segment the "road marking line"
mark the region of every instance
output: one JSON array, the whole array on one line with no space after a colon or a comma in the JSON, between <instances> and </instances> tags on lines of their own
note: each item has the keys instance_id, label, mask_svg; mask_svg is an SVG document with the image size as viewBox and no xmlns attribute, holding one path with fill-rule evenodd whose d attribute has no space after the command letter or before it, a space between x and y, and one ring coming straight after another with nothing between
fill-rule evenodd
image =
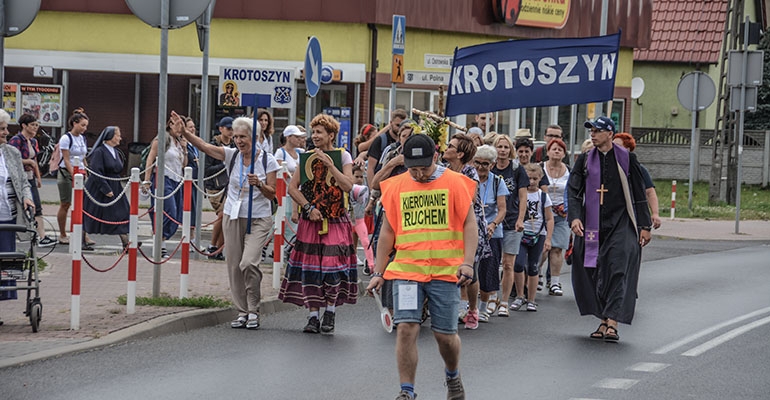
<instances>
[{"instance_id":1,"label":"road marking line","mask_svg":"<svg viewBox=\"0 0 770 400\"><path fill-rule=\"evenodd\" d=\"M673 350L712 333L730 325L770 312L770 306L762 309L740 316L701 331L691 335L653 351L652 354L665 354Z\"/></svg>"},{"instance_id":2,"label":"road marking line","mask_svg":"<svg viewBox=\"0 0 770 400\"><path fill-rule=\"evenodd\" d=\"M633 379L611 378L605 378L594 384L593 387L609 389L620 389L625 390L630 388L634 385L640 381Z\"/></svg>"},{"instance_id":3,"label":"road marking line","mask_svg":"<svg viewBox=\"0 0 770 400\"><path fill-rule=\"evenodd\" d=\"M585 398L571 398L568 400L601 400L601 399Z\"/></svg>"},{"instance_id":4,"label":"road marking line","mask_svg":"<svg viewBox=\"0 0 770 400\"><path fill-rule=\"evenodd\" d=\"M654 372L658 372L670 366L670 364L645 362L640 362L626 369L632 371L644 372L648 372L652 373Z\"/></svg>"},{"instance_id":5,"label":"road marking line","mask_svg":"<svg viewBox=\"0 0 770 400\"><path fill-rule=\"evenodd\" d=\"M709 341L702 344L681 354L684 356L697 356L740 335L760 326L770 323L770 317L761 319L732 330Z\"/></svg>"}]
</instances>

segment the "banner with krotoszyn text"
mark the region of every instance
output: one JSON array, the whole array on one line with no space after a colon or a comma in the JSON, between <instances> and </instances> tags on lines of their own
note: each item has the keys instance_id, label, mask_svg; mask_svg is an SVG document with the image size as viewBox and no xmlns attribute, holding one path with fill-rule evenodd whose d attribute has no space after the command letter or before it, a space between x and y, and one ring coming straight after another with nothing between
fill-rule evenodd
<instances>
[{"instance_id":1,"label":"banner with krotoszyn text","mask_svg":"<svg viewBox=\"0 0 770 400\"><path fill-rule=\"evenodd\" d=\"M450 116L531 107L568 105L607 101L613 99L621 32L611 35L587 38L514 40L477 45L455 50L447 101L446 115Z\"/></svg>"}]
</instances>

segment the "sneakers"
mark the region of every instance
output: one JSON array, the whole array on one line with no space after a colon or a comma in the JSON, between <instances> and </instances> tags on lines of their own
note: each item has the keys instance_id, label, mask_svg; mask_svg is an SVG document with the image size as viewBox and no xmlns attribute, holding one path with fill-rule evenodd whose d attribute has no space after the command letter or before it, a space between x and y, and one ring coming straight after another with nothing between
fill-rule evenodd
<instances>
[{"instance_id":1,"label":"sneakers","mask_svg":"<svg viewBox=\"0 0 770 400\"><path fill-rule=\"evenodd\" d=\"M402 390L396 398L395 400L414 400L417 396L416 394L413 396L409 394L409 392Z\"/></svg>"},{"instance_id":2,"label":"sneakers","mask_svg":"<svg viewBox=\"0 0 770 400\"><path fill-rule=\"evenodd\" d=\"M549 294L549 295L556 296L563 296L563 293L562 288L560 283L556 283L558 284L554 284L550 287Z\"/></svg>"},{"instance_id":3,"label":"sneakers","mask_svg":"<svg viewBox=\"0 0 770 400\"><path fill-rule=\"evenodd\" d=\"M501 301L500 305L497 310L497 316L500 317L509 317L508 304Z\"/></svg>"},{"instance_id":4,"label":"sneakers","mask_svg":"<svg viewBox=\"0 0 770 400\"><path fill-rule=\"evenodd\" d=\"M465 394L463 384L459 374L456 378L447 378L445 384L447 388L447 400L465 400Z\"/></svg>"},{"instance_id":5,"label":"sneakers","mask_svg":"<svg viewBox=\"0 0 770 400\"><path fill-rule=\"evenodd\" d=\"M542 291L544 288L543 276L541 275L540 274L537 286L537 291Z\"/></svg>"},{"instance_id":6,"label":"sneakers","mask_svg":"<svg viewBox=\"0 0 770 400\"><path fill-rule=\"evenodd\" d=\"M161 251L161 257L162 259L166 259L169 258L169 254L167 249L166 248L162 248Z\"/></svg>"},{"instance_id":7,"label":"sneakers","mask_svg":"<svg viewBox=\"0 0 770 400\"><path fill-rule=\"evenodd\" d=\"M367 260L364 260L363 267L363 275L367 276L371 276L372 272Z\"/></svg>"},{"instance_id":8,"label":"sneakers","mask_svg":"<svg viewBox=\"0 0 770 400\"><path fill-rule=\"evenodd\" d=\"M247 320L246 316L239 316L239 317L231 322L231 328L239 329L241 328L245 328L246 326Z\"/></svg>"},{"instance_id":9,"label":"sneakers","mask_svg":"<svg viewBox=\"0 0 770 400\"><path fill-rule=\"evenodd\" d=\"M333 333L335 328L335 313L327 311L325 311L323 315L322 320L320 327L321 332L327 334Z\"/></svg>"},{"instance_id":10,"label":"sneakers","mask_svg":"<svg viewBox=\"0 0 770 400\"><path fill-rule=\"evenodd\" d=\"M527 302L525 298L521 297L517 297L514 301L510 306L510 309L516 311L520 310L523 306L527 304Z\"/></svg>"},{"instance_id":11,"label":"sneakers","mask_svg":"<svg viewBox=\"0 0 770 400\"><path fill-rule=\"evenodd\" d=\"M46 235L45 237L38 242L38 246L41 247L49 247L53 246L58 242Z\"/></svg>"},{"instance_id":12,"label":"sneakers","mask_svg":"<svg viewBox=\"0 0 770 400\"><path fill-rule=\"evenodd\" d=\"M537 303L533 302L527 302L526 311L531 312L537 312Z\"/></svg>"},{"instance_id":13,"label":"sneakers","mask_svg":"<svg viewBox=\"0 0 770 400\"><path fill-rule=\"evenodd\" d=\"M308 319L308 324L304 327L303 332L306 333L311 333L316 334L320 332L320 322L318 318L318 317L313 316Z\"/></svg>"},{"instance_id":14,"label":"sneakers","mask_svg":"<svg viewBox=\"0 0 770 400\"><path fill-rule=\"evenodd\" d=\"M458 313L458 319L460 323L463 323L469 311L467 311L469 310L461 305L460 306Z\"/></svg>"},{"instance_id":15,"label":"sneakers","mask_svg":"<svg viewBox=\"0 0 770 400\"><path fill-rule=\"evenodd\" d=\"M478 328L479 324L479 311L477 310L469 310L464 320L465 325L465 329L474 330Z\"/></svg>"},{"instance_id":16,"label":"sneakers","mask_svg":"<svg viewBox=\"0 0 770 400\"><path fill-rule=\"evenodd\" d=\"M245 326L246 329L255 330L259 328L260 326L259 315L255 314L250 314Z\"/></svg>"},{"instance_id":17,"label":"sneakers","mask_svg":"<svg viewBox=\"0 0 770 400\"><path fill-rule=\"evenodd\" d=\"M214 260L223 261L225 260L224 251L214 255L209 255L208 258L210 260ZM210 244L206 250L208 254L214 253L219 249L215 246L211 246Z\"/></svg>"},{"instance_id":18,"label":"sneakers","mask_svg":"<svg viewBox=\"0 0 770 400\"><path fill-rule=\"evenodd\" d=\"M479 322L483 323L487 323L489 322L490 314L485 311L480 311L479 314L478 318Z\"/></svg>"}]
</instances>

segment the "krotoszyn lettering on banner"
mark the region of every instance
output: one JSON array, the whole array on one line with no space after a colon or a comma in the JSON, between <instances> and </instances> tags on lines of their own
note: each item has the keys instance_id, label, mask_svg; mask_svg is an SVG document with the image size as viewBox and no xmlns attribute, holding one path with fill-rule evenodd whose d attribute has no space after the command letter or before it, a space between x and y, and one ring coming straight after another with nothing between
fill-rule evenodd
<instances>
[{"instance_id":1,"label":"krotoszyn lettering on banner","mask_svg":"<svg viewBox=\"0 0 770 400\"><path fill-rule=\"evenodd\" d=\"M243 68L239 67L221 67L219 78L219 106L249 106L253 104L243 104L243 94L254 95L270 96L270 108L291 108L295 98L296 89L294 69L284 69L268 67Z\"/></svg>"},{"instance_id":2,"label":"krotoszyn lettering on banner","mask_svg":"<svg viewBox=\"0 0 770 400\"><path fill-rule=\"evenodd\" d=\"M531 107L568 105L607 101L613 98L620 42L620 32L612 35L588 38L515 40L490 43L456 49L451 72L446 114L450 116Z\"/></svg>"}]
</instances>

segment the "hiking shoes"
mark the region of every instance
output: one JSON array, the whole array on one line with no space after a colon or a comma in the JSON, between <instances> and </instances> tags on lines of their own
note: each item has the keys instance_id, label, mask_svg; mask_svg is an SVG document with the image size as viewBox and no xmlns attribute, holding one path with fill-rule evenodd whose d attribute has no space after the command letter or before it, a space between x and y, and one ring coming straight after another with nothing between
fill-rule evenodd
<instances>
[{"instance_id":1,"label":"hiking shoes","mask_svg":"<svg viewBox=\"0 0 770 400\"><path fill-rule=\"evenodd\" d=\"M320 327L321 332L325 334L330 334L334 332L335 326L335 313L327 311L325 311L323 315Z\"/></svg>"},{"instance_id":2,"label":"hiking shoes","mask_svg":"<svg viewBox=\"0 0 770 400\"><path fill-rule=\"evenodd\" d=\"M318 317L313 316L308 319L308 323L306 325L303 330L303 332L316 334L320 332L320 322L318 318Z\"/></svg>"}]
</instances>

